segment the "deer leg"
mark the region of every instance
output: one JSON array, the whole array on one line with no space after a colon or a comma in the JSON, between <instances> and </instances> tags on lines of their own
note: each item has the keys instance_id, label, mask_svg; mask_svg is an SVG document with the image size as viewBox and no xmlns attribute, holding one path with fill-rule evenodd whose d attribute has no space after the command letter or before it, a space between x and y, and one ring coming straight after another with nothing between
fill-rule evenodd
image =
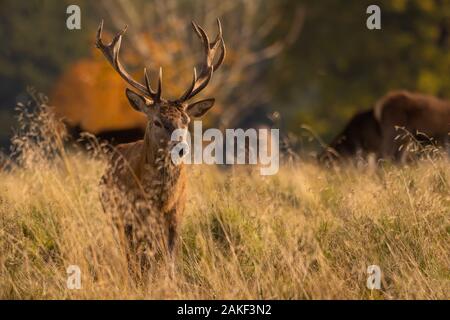
<instances>
[{"instance_id":1,"label":"deer leg","mask_svg":"<svg viewBox=\"0 0 450 320\"><path fill-rule=\"evenodd\" d=\"M169 223L168 232L168 245L169 257L170 269L171 277L174 278L175 276L175 260L177 255L178 247L178 234L176 226L176 224L172 222L173 223Z\"/></svg>"},{"instance_id":2,"label":"deer leg","mask_svg":"<svg viewBox=\"0 0 450 320\"><path fill-rule=\"evenodd\" d=\"M390 126L383 131L383 137L381 149L383 158L393 161L397 163L405 163L410 155L409 149L412 142L409 136L397 137L402 135L402 131L397 131L394 126Z\"/></svg>"},{"instance_id":3,"label":"deer leg","mask_svg":"<svg viewBox=\"0 0 450 320\"><path fill-rule=\"evenodd\" d=\"M437 146L442 147L444 154L450 156L450 133L448 134L446 134L438 136L435 138L436 144Z\"/></svg>"},{"instance_id":4,"label":"deer leg","mask_svg":"<svg viewBox=\"0 0 450 320\"><path fill-rule=\"evenodd\" d=\"M171 225L169 226L168 235L168 244L169 254L173 257L177 251L178 235L176 228L176 226Z\"/></svg>"},{"instance_id":5,"label":"deer leg","mask_svg":"<svg viewBox=\"0 0 450 320\"><path fill-rule=\"evenodd\" d=\"M176 255L178 239L177 220L177 213L175 208L168 213L166 218L167 242L167 246L168 252L171 257L173 257Z\"/></svg>"},{"instance_id":6,"label":"deer leg","mask_svg":"<svg viewBox=\"0 0 450 320\"><path fill-rule=\"evenodd\" d=\"M138 252L137 247L136 240L133 234L133 226L128 224L126 224L122 229L125 236L126 242L126 255L128 266L129 271L136 277L137 271L136 267L138 258L137 256Z\"/></svg>"},{"instance_id":7,"label":"deer leg","mask_svg":"<svg viewBox=\"0 0 450 320\"><path fill-rule=\"evenodd\" d=\"M166 216L166 234L168 258L169 265L170 269L170 273L172 277L175 277L175 262L178 250L178 240L177 217L177 210L173 208Z\"/></svg>"},{"instance_id":8,"label":"deer leg","mask_svg":"<svg viewBox=\"0 0 450 320\"><path fill-rule=\"evenodd\" d=\"M395 129L390 127L384 129L383 132L381 148L381 154L383 158L389 160L393 160L395 157L396 152L395 139Z\"/></svg>"},{"instance_id":9,"label":"deer leg","mask_svg":"<svg viewBox=\"0 0 450 320\"><path fill-rule=\"evenodd\" d=\"M125 236L126 242L126 255L128 266L129 271L133 278L137 281L144 281L145 283L147 273L150 268L150 260L148 256L147 247L147 243L140 233L139 226L135 226L129 223L127 223L122 227L122 231Z\"/></svg>"}]
</instances>

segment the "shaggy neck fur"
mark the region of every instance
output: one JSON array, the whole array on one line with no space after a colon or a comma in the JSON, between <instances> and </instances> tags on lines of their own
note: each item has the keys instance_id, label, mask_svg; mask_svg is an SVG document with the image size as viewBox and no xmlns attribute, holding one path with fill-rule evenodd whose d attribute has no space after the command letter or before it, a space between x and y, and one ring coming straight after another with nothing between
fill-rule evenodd
<instances>
[{"instance_id":1,"label":"shaggy neck fur","mask_svg":"<svg viewBox=\"0 0 450 320\"><path fill-rule=\"evenodd\" d=\"M153 205L163 210L172 205L170 199L177 198L176 194L178 190L177 185L184 174L184 164L176 165L173 164L170 157L170 151L167 145L163 145L154 141L151 137L151 129L147 128L144 138L144 142L141 158L137 172L143 185L149 187L145 189L146 193L152 195L151 198Z\"/></svg>"}]
</instances>

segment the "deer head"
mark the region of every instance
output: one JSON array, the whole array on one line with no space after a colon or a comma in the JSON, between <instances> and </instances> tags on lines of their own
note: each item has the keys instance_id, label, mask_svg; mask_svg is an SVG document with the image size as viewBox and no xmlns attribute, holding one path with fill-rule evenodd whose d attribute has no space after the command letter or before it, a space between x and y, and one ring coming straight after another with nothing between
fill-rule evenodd
<instances>
[{"instance_id":1,"label":"deer head","mask_svg":"<svg viewBox=\"0 0 450 320\"><path fill-rule=\"evenodd\" d=\"M148 118L147 129L147 133L151 141L156 142L159 148L170 147L170 140L172 132L177 129L185 129L186 131L191 118L198 118L203 116L214 105L215 99L206 99L191 103L189 101L204 89L206 88L210 81L214 72L220 67L225 57L226 50L222 34L221 22L217 18L218 33L214 41L210 42L208 37L204 29L194 22L192 22L193 29L202 42L204 53L204 58L201 63L201 72L197 76L197 71L194 66L192 83L181 97L175 100L170 100L162 98L162 69L159 70L158 84L156 90L152 89L147 71L144 67L144 77L145 83L143 84L133 79L130 74L126 71L119 59L119 54L122 38L127 28L127 26L115 36L110 44L105 45L102 40L103 20L98 29L96 43L97 48L99 48L117 73L132 87L137 90L137 93L127 88L126 95L132 107L136 110L145 114ZM220 55L215 63L214 62L216 54L220 48Z\"/></svg>"}]
</instances>

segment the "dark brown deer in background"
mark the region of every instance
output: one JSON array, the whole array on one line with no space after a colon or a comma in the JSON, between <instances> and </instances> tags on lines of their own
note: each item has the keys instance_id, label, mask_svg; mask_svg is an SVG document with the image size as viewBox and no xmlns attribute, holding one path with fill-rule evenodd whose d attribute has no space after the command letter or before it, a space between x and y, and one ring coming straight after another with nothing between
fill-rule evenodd
<instances>
[{"instance_id":1,"label":"dark brown deer in background","mask_svg":"<svg viewBox=\"0 0 450 320\"><path fill-rule=\"evenodd\" d=\"M364 158L371 154L378 156L379 154L381 143L381 132L379 124L375 117L372 109L355 114L345 127L342 132L337 135L326 149L319 156L319 161L323 163L328 161L341 160L345 160L356 156L360 156Z\"/></svg>"},{"instance_id":2,"label":"dark brown deer in background","mask_svg":"<svg viewBox=\"0 0 450 320\"><path fill-rule=\"evenodd\" d=\"M448 148L449 144L450 120L450 103L432 96L404 91L395 91L388 94L379 100L374 109L375 116L380 125L382 133L381 156L386 159L402 162L408 159L408 146L413 138L419 141L426 139L431 139L434 144ZM404 138L397 137L403 133L398 128L404 128Z\"/></svg>"},{"instance_id":3,"label":"dark brown deer in background","mask_svg":"<svg viewBox=\"0 0 450 320\"><path fill-rule=\"evenodd\" d=\"M109 165L101 181L101 198L104 209L109 213L117 213L114 217L115 222L125 237L130 249L129 256L139 262L140 266L145 268L150 254L167 252L173 256L176 243L179 220L184 210L186 193L186 178L183 164L175 164L171 161L170 152L175 142L171 142L171 135L174 130L179 129L187 130L191 117L201 117L214 105L214 99L208 99L192 103L187 103L208 85L215 71L220 67L225 57L225 48L220 21L217 20L219 33L211 44L205 31L194 22L192 24L195 32L202 41L204 55L199 76L195 68L191 85L179 99L167 100L162 97L162 73L160 68L157 89L153 90L150 85L149 76L144 68L145 85L138 82L131 77L124 68L119 59L119 53L122 37L127 27L116 35L110 44L106 45L101 40L103 21L98 30L96 45L120 76L139 93L126 89L126 95L132 107L146 115L148 122L143 140L132 143L118 145ZM215 56L219 50L220 54L215 63Z\"/></svg>"}]
</instances>

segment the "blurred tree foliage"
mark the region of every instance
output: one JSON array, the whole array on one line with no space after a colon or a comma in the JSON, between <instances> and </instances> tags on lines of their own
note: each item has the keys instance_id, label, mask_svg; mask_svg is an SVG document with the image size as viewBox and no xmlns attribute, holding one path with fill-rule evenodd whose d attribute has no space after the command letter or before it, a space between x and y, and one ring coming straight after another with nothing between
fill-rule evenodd
<instances>
[{"instance_id":1,"label":"blurred tree foliage","mask_svg":"<svg viewBox=\"0 0 450 320\"><path fill-rule=\"evenodd\" d=\"M450 20L450 1L442 0L414 0L352 1L328 0L326 1L305 1L307 10L305 24L300 37L295 46L276 61L268 80L270 90L274 93L277 103L288 122L288 127L298 133L302 124L308 124L318 133L328 138L340 130L343 124L355 111L371 107L377 99L390 90L399 89L415 90L448 98L450 94L450 61L449 42ZM371 4L378 4L381 9L382 30L367 30L366 25L366 9Z\"/></svg>"},{"instance_id":2,"label":"blurred tree foliage","mask_svg":"<svg viewBox=\"0 0 450 320\"><path fill-rule=\"evenodd\" d=\"M66 9L69 3L84 6L84 1L67 1L33 0L26 1L0 0L0 19L1 23L0 34L0 43L2 44L0 52L0 77L2 84L0 88L0 97L2 102L23 90L26 85L38 86L42 90L49 89L53 81L71 61L84 55L88 49L89 34L77 30L73 31L66 29Z\"/></svg>"},{"instance_id":3,"label":"blurred tree foliage","mask_svg":"<svg viewBox=\"0 0 450 320\"><path fill-rule=\"evenodd\" d=\"M100 56L100 54L96 54L94 58L89 58L80 60L70 65L56 83L50 95L51 102L55 107L57 115L62 118L69 124L74 127L79 126L83 130L96 134L104 131L118 129L140 128L144 130L146 125L146 119L144 115L131 108L124 92L126 86L121 78L117 74Z\"/></svg>"},{"instance_id":4,"label":"blurred tree foliage","mask_svg":"<svg viewBox=\"0 0 450 320\"><path fill-rule=\"evenodd\" d=\"M193 68L204 54L200 42L189 23L194 20L204 27L211 38L217 33L216 18L220 17L224 27L224 35L227 48L227 57L219 72L215 73L213 79L208 86L196 99L214 96L217 102L215 106L202 121L205 126L228 127L239 125L238 121L247 115L257 114L256 108L266 100L271 99L264 83L259 81L259 77L267 68L267 62L277 56L296 39L301 29L303 13L302 7L293 7L291 16L299 17L299 19L283 16L277 1L269 0L235 0L228 2L217 0L166 0L162 2L155 0L142 1L136 0L118 0L112 1L102 0L93 4L98 22L102 17L105 22L103 40L107 42L126 24L130 27L123 39L120 59L137 80L143 81L143 68L147 67L151 78L155 81L156 72L161 65L163 69L163 97L174 98L180 96L186 89L192 78ZM51 99L61 113L71 123L93 133L98 133L104 130L117 130L135 128L140 125L145 130L145 122L133 112L123 94L126 83L113 70L96 49L86 61L72 64L58 81L51 95ZM266 39L271 31L284 29L287 33L273 39ZM266 19L270 15L271 19L269 24Z\"/></svg>"},{"instance_id":5,"label":"blurred tree foliage","mask_svg":"<svg viewBox=\"0 0 450 320\"><path fill-rule=\"evenodd\" d=\"M123 25L122 16L126 13L124 20L131 21L134 32L127 35L127 48L138 42L132 37L159 25L173 30L171 35L165 31L155 32L160 45L163 39L174 39L175 34L185 36L180 43L189 44L190 34L187 21L193 16L203 22L213 15L224 16L225 36L229 49L227 64L216 77L211 90L231 97L218 99L226 103L221 110L233 111L245 109L245 104L234 99L240 91L251 97L269 97L271 108L281 113L287 128L296 133L301 133L301 124L307 124L327 140L338 131L353 112L371 107L377 99L390 90L397 89L415 90L448 98L450 94L450 0L355 0L351 1L333 0L268 0L263 4L270 9L269 3L276 3L276 12L247 6L259 15L250 21L232 11L234 0L217 2L209 1L197 11L193 9L193 2L180 0L176 7L173 0L155 8L142 0L78 1L34 0L24 1L0 0L0 113L0 137L9 129L10 120L4 112L6 107L11 111L17 97L29 84L46 93L56 93L62 101L80 99L79 88L101 109L107 100L123 105L123 97L95 95L88 83L94 78L106 78L113 88L123 86L107 65L92 54L95 29L101 17L107 19L110 30L116 30ZM244 54L252 56L246 47L263 48L286 35L294 10L300 3L306 8L306 15L299 39L287 50L270 60L236 69ZM82 10L82 31L70 31L65 28L67 4L79 4ZM382 11L382 30L367 30L366 25L366 10L369 4L378 4ZM272 25L281 11L281 20L266 38L256 38L256 32L263 32ZM142 60L129 56L127 62L141 72ZM173 57L187 57L186 50L172 50L169 42L166 51L174 52ZM173 74L165 73L165 83L169 87L172 77L177 78L178 67ZM159 64L170 65L163 57L154 60L153 50L151 60ZM235 82L234 87L221 85L220 76L226 81ZM251 81L243 82L243 77L253 72ZM136 45L136 50L128 50L138 57L139 49L145 50ZM142 123L138 116L133 116L128 121ZM248 41L240 41L240 34L246 35ZM183 69L182 74L188 77L191 73ZM185 84L190 80L182 78L179 82ZM172 13L169 20L164 10ZM192 67L192 61L187 61L186 66ZM157 67L146 63L153 71ZM193 15L184 6L193 10ZM241 27L252 24L252 28Z\"/></svg>"},{"instance_id":6,"label":"blurred tree foliage","mask_svg":"<svg viewBox=\"0 0 450 320\"><path fill-rule=\"evenodd\" d=\"M26 1L0 0L0 108L0 115L2 120L0 124L0 134L2 138L9 133L11 125L11 114L16 101L25 90L27 86L33 86L47 93L56 78L70 62L84 55L89 47L87 42L89 34L77 30L71 31L66 28L66 9L69 4L79 4L82 8L86 6L85 1L70 1L32 0Z\"/></svg>"}]
</instances>

